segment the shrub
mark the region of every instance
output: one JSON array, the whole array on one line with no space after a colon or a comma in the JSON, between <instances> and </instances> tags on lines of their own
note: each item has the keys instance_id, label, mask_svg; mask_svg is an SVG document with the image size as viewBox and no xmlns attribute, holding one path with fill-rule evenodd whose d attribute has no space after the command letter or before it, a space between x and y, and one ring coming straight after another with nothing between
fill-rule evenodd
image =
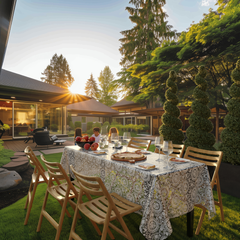
<instances>
[{"instance_id":1,"label":"shrub","mask_svg":"<svg viewBox=\"0 0 240 240\"><path fill-rule=\"evenodd\" d=\"M82 125L80 121L76 121L75 124L75 128L81 128Z\"/></svg>"},{"instance_id":2,"label":"shrub","mask_svg":"<svg viewBox=\"0 0 240 240\"><path fill-rule=\"evenodd\" d=\"M195 82L197 85L194 90L193 95L195 99L192 104L191 108L193 112L189 118L189 123L190 125L186 131L187 139L185 142L186 147L190 146L200 148L200 149L215 150L213 146L215 142L215 137L211 132L213 128L213 125L209 118L211 116L211 112L207 105L209 101L209 98L206 92L207 87L207 83L205 79L206 74L206 70L204 66L201 66L198 73L195 78Z\"/></svg>"},{"instance_id":3,"label":"shrub","mask_svg":"<svg viewBox=\"0 0 240 240\"><path fill-rule=\"evenodd\" d=\"M54 132L56 132L58 129L58 125L56 124L52 124L51 126L51 130Z\"/></svg>"},{"instance_id":4,"label":"shrub","mask_svg":"<svg viewBox=\"0 0 240 240\"><path fill-rule=\"evenodd\" d=\"M87 122L87 130L92 130L93 126L92 128L93 125L93 122Z\"/></svg>"},{"instance_id":5,"label":"shrub","mask_svg":"<svg viewBox=\"0 0 240 240\"><path fill-rule=\"evenodd\" d=\"M220 150L223 151L223 161L228 162L234 165L240 165L240 126L239 122L240 116L240 60L238 60L236 66L236 68L232 71L231 76L231 78L234 82L230 88L229 93L232 98L228 101L227 106L229 112L225 118L224 119L224 123L226 127L222 132L221 135L222 145L220 146Z\"/></svg>"},{"instance_id":6,"label":"shrub","mask_svg":"<svg viewBox=\"0 0 240 240\"><path fill-rule=\"evenodd\" d=\"M175 82L177 78L176 72L174 71L170 71L169 76L167 80L166 85L168 89L165 94L165 96L167 100L164 104L164 108L163 106L165 112L162 117L162 121L163 123L159 129L159 133L163 136L164 140L168 140L173 142L175 144L180 144L183 142L184 136L181 130L182 126L182 122L179 118L180 114L180 111L177 105L179 101L176 95L176 93L178 89L177 85Z\"/></svg>"},{"instance_id":7,"label":"shrub","mask_svg":"<svg viewBox=\"0 0 240 240\"><path fill-rule=\"evenodd\" d=\"M94 124L93 122L92 128L97 127L101 129L101 123L99 122L95 122Z\"/></svg>"}]
</instances>

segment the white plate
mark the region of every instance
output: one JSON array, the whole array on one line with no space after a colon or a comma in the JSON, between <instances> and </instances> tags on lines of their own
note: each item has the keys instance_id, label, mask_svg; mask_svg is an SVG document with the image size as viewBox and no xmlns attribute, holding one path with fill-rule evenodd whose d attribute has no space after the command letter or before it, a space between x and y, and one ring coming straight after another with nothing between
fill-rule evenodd
<instances>
[{"instance_id":1,"label":"white plate","mask_svg":"<svg viewBox=\"0 0 240 240\"><path fill-rule=\"evenodd\" d=\"M104 151L92 151L88 153L91 153L89 154L99 155L103 155L108 154Z\"/></svg>"},{"instance_id":2,"label":"white plate","mask_svg":"<svg viewBox=\"0 0 240 240\"><path fill-rule=\"evenodd\" d=\"M170 157L169 159L169 162L175 164L182 164L189 163L189 160L188 160L181 158L176 158L174 159L180 160L185 162L178 162L170 161Z\"/></svg>"},{"instance_id":3,"label":"white plate","mask_svg":"<svg viewBox=\"0 0 240 240\"><path fill-rule=\"evenodd\" d=\"M134 151L136 152L147 155L147 154L151 154L153 152L149 151L141 150L136 150L138 151Z\"/></svg>"},{"instance_id":4,"label":"white plate","mask_svg":"<svg viewBox=\"0 0 240 240\"><path fill-rule=\"evenodd\" d=\"M146 163L142 163L135 166L138 167L136 168L146 171L148 171L157 169L155 165L155 168L146 169L139 166L140 165L151 166L154 164Z\"/></svg>"}]
</instances>

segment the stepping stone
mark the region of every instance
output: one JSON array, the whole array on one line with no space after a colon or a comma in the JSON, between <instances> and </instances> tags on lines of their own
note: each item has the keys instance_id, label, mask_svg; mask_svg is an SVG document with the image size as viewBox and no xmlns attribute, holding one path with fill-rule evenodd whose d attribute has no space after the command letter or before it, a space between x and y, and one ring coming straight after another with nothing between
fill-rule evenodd
<instances>
[{"instance_id":1,"label":"stepping stone","mask_svg":"<svg viewBox=\"0 0 240 240\"><path fill-rule=\"evenodd\" d=\"M23 156L24 157L20 157L12 159L12 163L13 162L19 161L17 162L22 161L29 161L28 158Z\"/></svg>"},{"instance_id":2,"label":"stepping stone","mask_svg":"<svg viewBox=\"0 0 240 240\"><path fill-rule=\"evenodd\" d=\"M16 152L15 151L14 156L24 156L27 155L23 152Z\"/></svg>"},{"instance_id":3,"label":"stepping stone","mask_svg":"<svg viewBox=\"0 0 240 240\"><path fill-rule=\"evenodd\" d=\"M20 173L24 171L28 168L29 162L28 160L24 160L20 161L12 161L1 167L4 168L10 171L15 171L19 173Z\"/></svg>"},{"instance_id":4,"label":"stepping stone","mask_svg":"<svg viewBox=\"0 0 240 240\"><path fill-rule=\"evenodd\" d=\"M21 176L15 171L9 171L5 169L4 169L5 171L0 172L0 190L5 190L9 188L14 187L19 184L22 180Z\"/></svg>"}]
</instances>

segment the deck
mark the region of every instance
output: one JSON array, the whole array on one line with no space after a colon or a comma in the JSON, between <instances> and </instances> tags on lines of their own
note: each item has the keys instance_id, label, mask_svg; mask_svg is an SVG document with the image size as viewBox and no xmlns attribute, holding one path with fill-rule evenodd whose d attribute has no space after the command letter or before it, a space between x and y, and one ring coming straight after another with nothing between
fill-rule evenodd
<instances>
[{"instance_id":1,"label":"deck","mask_svg":"<svg viewBox=\"0 0 240 240\"><path fill-rule=\"evenodd\" d=\"M70 146L74 145L74 144L73 140L69 140L68 138L62 138L60 139L64 139L68 140L61 145L55 145L57 144L49 145L38 145L36 148L36 143L32 143L34 142L31 140L27 143L24 142L24 139L18 140L5 140L3 144L4 148L6 149L10 149L14 151L15 152L23 152L26 147L29 146L30 146L33 151L43 150L58 149L62 149L66 146Z\"/></svg>"}]
</instances>

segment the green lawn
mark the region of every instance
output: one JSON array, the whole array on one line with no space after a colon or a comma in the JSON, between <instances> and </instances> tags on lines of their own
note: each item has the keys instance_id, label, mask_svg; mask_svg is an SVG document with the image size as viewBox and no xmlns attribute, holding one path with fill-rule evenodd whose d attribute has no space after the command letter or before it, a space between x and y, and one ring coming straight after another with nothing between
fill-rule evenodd
<instances>
[{"instance_id":1,"label":"green lawn","mask_svg":"<svg viewBox=\"0 0 240 240\"><path fill-rule=\"evenodd\" d=\"M23 225L26 212L24 208L26 197L11 205L1 210L0 211L0 239L23 240L34 239L45 240L54 239L56 231L46 219L43 219L42 227L40 233L36 233L37 224L46 188L46 184L40 184L37 189L37 192L34 201L33 206L27 226ZM206 239L216 239L235 240L240 239L240 199L232 197L226 194L222 194L224 208L225 222L221 222L219 208L216 206L217 215L209 221L207 215L205 217L200 234L199 236L195 236L191 239L196 239L201 240ZM76 231L80 236L83 239L89 240L100 239L95 230L88 219L83 216L82 220L78 220ZM189 239L186 234L187 230L186 223L186 215L170 220L173 228L173 234L167 239ZM132 234L135 240L145 239L138 230L141 220L141 216L135 213L123 218L124 219ZM49 200L47 205L47 209L52 216L57 220L59 219L61 207L50 195ZM65 215L62 233L60 239L68 239L72 221L72 218L69 218ZM58 154L44 155L48 161L60 161L61 157L61 153L56 153ZM194 224L195 229L200 215L200 210L195 208ZM113 231L114 236L118 239L125 239L120 235ZM68 205L69 214L73 214L73 210ZM214 196L216 197L216 192L214 192ZM154 145L150 146L154 149Z\"/></svg>"}]
</instances>

